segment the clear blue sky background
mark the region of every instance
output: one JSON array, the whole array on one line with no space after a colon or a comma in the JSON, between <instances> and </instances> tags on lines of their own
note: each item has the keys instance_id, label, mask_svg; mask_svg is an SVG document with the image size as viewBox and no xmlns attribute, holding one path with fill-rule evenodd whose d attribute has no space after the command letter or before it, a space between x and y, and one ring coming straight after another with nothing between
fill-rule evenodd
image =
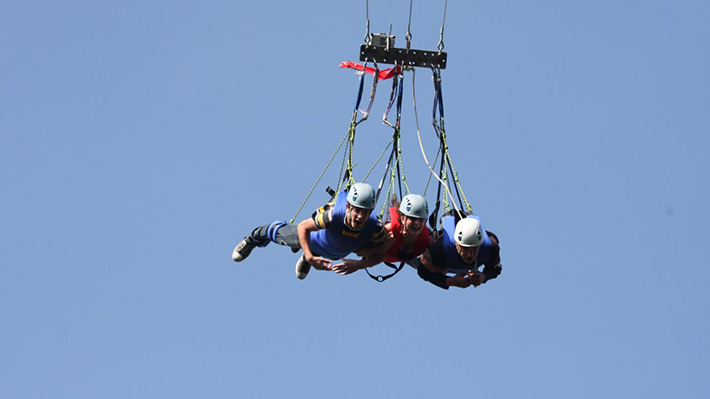
<instances>
[{"instance_id":1,"label":"clear blue sky background","mask_svg":"<svg viewBox=\"0 0 710 399\"><path fill-rule=\"evenodd\" d=\"M454 162L473 208L502 240L503 275L478 289L445 291L420 280L411 268L380 285L361 272L348 276L316 271L300 282L293 271L297 256L276 245L255 251L243 264L230 261L232 247L253 227L280 218L290 219L347 129L358 83L354 72L337 68L340 60L356 61L365 31L365 2L307 1L254 2L218 1L8 1L0 7L0 398L160 398L235 397L356 398L371 397L710 398L710 302L707 245L710 235L710 3L706 1L450 1L444 35L450 64L443 74L447 132ZM355 149L356 177L362 175L389 140L390 130L379 122L388 93L388 82L379 90L372 119L359 127ZM409 87L405 93L403 148L407 179L414 192L422 191L428 174L418 147ZM435 49L443 16L443 1L415 1L412 22L413 48ZM403 45L409 1L370 1L371 32L392 30ZM417 100L427 154L433 159L436 148L430 121L432 91L429 73L421 69L416 76ZM320 187L299 217L306 217L327 198ZM338 166L325 179L332 185Z\"/></svg>"}]
</instances>

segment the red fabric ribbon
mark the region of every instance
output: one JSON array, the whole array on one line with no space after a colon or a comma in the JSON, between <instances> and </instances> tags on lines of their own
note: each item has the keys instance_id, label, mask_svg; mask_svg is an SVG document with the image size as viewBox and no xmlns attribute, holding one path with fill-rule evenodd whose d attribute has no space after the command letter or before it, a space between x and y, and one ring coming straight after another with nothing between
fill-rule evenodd
<instances>
[{"instance_id":1,"label":"red fabric ribbon","mask_svg":"<svg viewBox=\"0 0 710 399\"><path fill-rule=\"evenodd\" d=\"M375 68L369 67L364 67L364 65L349 61L345 61L340 63L339 68L348 68L355 69L359 71L363 71L363 68L366 73L374 75L375 73ZM379 71L378 76L378 80L384 80L392 78L395 74L399 74L401 72L401 68L399 66L395 66L397 67L384 69Z\"/></svg>"}]
</instances>

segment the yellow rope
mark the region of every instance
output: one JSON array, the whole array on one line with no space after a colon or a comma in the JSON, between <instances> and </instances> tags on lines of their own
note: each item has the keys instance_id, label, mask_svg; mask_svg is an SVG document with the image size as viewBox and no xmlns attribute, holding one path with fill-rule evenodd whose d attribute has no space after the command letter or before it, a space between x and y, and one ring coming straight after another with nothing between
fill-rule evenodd
<instances>
[{"instance_id":1,"label":"yellow rope","mask_svg":"<svg viewBox=\"0 0 710 399\"><path fill-rule=\"evenodd\" d=\"M433 174L430 173L428 177L427 182L425 186L424 193L423 191L422 195L425 196L427 191L428 191L428 187L431 181ZM438 160L438 157L440 153L440 148L437 152L433 162L433 164L436 164Z\"/></svg>"},{"instance_id":2,"label":"yellow rope","mask_svg":"<svg viewBox=\"0 0 710 399\"><path fill-rule=\"evenodd\" d=\"M367 179L376 166L380 161L383 156L389 148L392 143L392 141L390 141L385 148L378 157L367 173L363 179L363 181L367 180Z\"/></svg>"},{"instance_id":3,"label":"yellow rope","mask_svg":"<svg viewBox=\"0 0 710 399\"><path fill-rule=\"evenodd\" d=\"M467 212L472 213L472 208L466 197L465 192L464 194L463 188L459 181L458 174L451 159L450 153L447 153L448 161L449 164L453 172L453 175L455 183L458 188L465 205Z\"/></svg>"},{"instance_id":4,"label":"yellow rope","mask_svg":"<svg viewBox=\"0 0 710 399\"><path fill-rule=\"evenodd\" d=\"M397 154L399 165L401 176L401 181L403 182L405 189L406 194L405 195L410 193L411 192L407 183L406 179L406 175L404 171L404 168L401 147L401 138L398 142Z\"/></svg>"},{"instance_id":5,"label":"yellow rope","mask_svg":"<svg viewBox=\"0 0 710 399\"><path fill-rule=\"evenodd\" d=\"M312 193L319 183L324 174L329 167L332 161L339 151L350 133L349 131L343 138L335 151L330 158L325 167L320 174L315 183L311 188L308 193L306 197L301 204L296 212L294 216L290 221L290 223L293 223L300 212L305 205Z\"/></svg>"}]
</instances>

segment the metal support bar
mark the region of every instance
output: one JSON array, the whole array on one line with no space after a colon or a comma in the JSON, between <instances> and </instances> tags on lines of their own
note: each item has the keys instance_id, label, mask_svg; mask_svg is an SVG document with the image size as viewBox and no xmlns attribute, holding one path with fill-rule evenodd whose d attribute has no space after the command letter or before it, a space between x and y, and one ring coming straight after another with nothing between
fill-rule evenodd
<instances>
[{"instance_id":1,"label":"metal support bar","mask_svg":"<svg viewBox=\"0 0 710 399\"><path fill-rule=\"evenodd\" d=\"M360 61L375 61L379 63L390 64L395 64L412 67L423 67L439 69L446 69L447 53L443 52L423 50L396 48L389 48L378 46L372 46L364 44L360 48Z\"/></svg>"}]
</instances>

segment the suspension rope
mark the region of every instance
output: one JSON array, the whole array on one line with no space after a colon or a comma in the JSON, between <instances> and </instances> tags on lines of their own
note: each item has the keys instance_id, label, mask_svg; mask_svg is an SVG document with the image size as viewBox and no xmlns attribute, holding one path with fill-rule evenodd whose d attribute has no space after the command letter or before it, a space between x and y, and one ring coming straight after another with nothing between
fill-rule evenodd
<instances>
[{"instance_id":1,"label":"suspension rope","mask_svg":"<svg viewBox=\"0 0 710 399\"><path fill-rule=\"evenodd\" d=\"M445 188L451 193L451 187L452 183L449 179L453 180L453 187L457 195L459 207L451 194L451 201L456 211L461 212L460 208L464 208L467 212L471 212L471 207L464 193L453 164L446 140L446 133L444 123L443 92L441 86L441 71L438 69L432 69L435 89L435 98L433 108L433 126L440 140L440 148L443 154L440 172L442 178L446 183ZM449 211L449 198L444 198L443 204L442 215L444 210Z\"/></svg>"},{"instance_id":2,"label":"suspension rope","mask_svg":"<svg viewBox=\"0 0 710 399\"><path fill-rule=\"evenodd\" d=\"M444 187L447 193L450 197L453 202L453 197L450 190L446 184L439 175L434 170L429 162L424 149L421 136L421 131L418 119L418 114L416 102L416 92L414 83L415 79L413 77L412 89L413 103L415 118L418 139L422 156L429 170L431 175L437 179ZM413 70L414 75L415 70ZM432 227L434 226L432 223Z\"/></svg>"},{"instance_id":3,"label":"suspension rope","mask_svg":"<svg viewBox=\"0 0 710 399\"><path fill-rule=\"evenodd\" d=\"M440 205L442 205L442 215L450 210L451 205L458 213L462 213L461 208L465 209L468 213L472 212L471 207L464 193L450 155L448 146L446 142L446 131L444 125L444 112L440 70L432 68L435 92L432 121L435 132L439 139L440 145L434 163L435 165L440 154L442 157L439 166L439 173L437 174L429 162L423 147L420 128L418 118L415 89L413 83L413 92L414 110L420 149L425 162L430 171L430 176L427 182L426 190L433 175L439 182L435 208L430 217L429 222L430 226L435 230L438 223L436 217ZM459 206L454 198L451 186L452 180L458 202ZM445 192L445 196L441 196L442 188Z\"/></svg>"},{"instance_id":4,"label":"suspension rope","mask_svg":"<svg viewBox=\"0 0 710 399\"><path fill-rule=\"evenodd\" d=\"M359 71L359 81L355 104L349 128L346 134L341 141L336 150L330 158L314 184L297 210L290 223L293 223L298 216L337 154L347 139L347 144L339 173L338 184L334 198L337 198L343 186L347 189L354 181L352 174L354 165L352 156L355 136L356 127L368 118L375 96L378 79L379 70L376 62L374 62L375 70L375 75L370 95L370 99L366 111L360 111L363 115L359 120L357 118L364 91L365 68L367 67L367 61L364 62L363 71Z\"/></svg>"},{"instance_id":5,"label":"suspension rope","mask_svg":"<svg viewBox=\"0 0 710 399\"><path fill-rule=\"evenodd\" d=\"M370 1L366 0L366 34L364 38L364 40L365 44L369 45L371 42L370 30L369 9L369 2Z\"/></svg>"},{"instance_id":6,"label":"suspension rope","mask_svg":"<svg viewBox=\"0 0 710 399\"><path fill-rule=\"evenodd\" d=\"M401 124L402 104L404 80L403 69L399 69L399 73L394 76L393 83L388 106L383 116L383 123L389 126L393 129L392 143L394 143L385 171L384 175L380 182L376 196L376 198L379 198L384 181L387 176L389 169L390 173L389 184L387 190L387 196L389 199L389 193L394 191L394 182L398 176L398 180L399 194L401 198L403 196L402 187L403 179L405 188L409 193L409 188L404 177L404 173L403 162L401 154ZM394 124L388 120L388 115L395 103L396 107L397 116Z\"/></svg>"},{"instance_id":7,"label":"suspension rope","mask_svg":"<svg viewBox=\"0 0 710 399\"><path fill-rule=\"evenodd\" d=\"M335 189L335 195L333 195L333 198L337 198L341 188L345 179L341 179L340 176L346 176L342 174L345 167L345 162L346 162L348 158L348 154L347 147L346 149L343 153L343 159L340 163L340 169L338 172L338 184ZM350 132L349 130L346 136L345 135L346 138L350 137ZM349 141L347 145L350 145Z\"/></svg>"},{"instance_id":8,"label":"suspension rope","mask_svg":"<svg viewBox=\"0 0 710 399\"><path fill-rule=\"evenodd\" d=\"M436 163L438 156L442 155L440 171L439 175L434 171L426 156L423 146L417 112L414 68L411 68L413 73L412 80L412 93L417 134L422 155L430 173L426 185L427 189L432 175L439 181L439 189L437 193L437 208L442 185L449 196L444 196L447 209L449 198L456 208L456 202L449 186L450 182L447 178L446 165L450 169L459 201L461 201L458 178L451 161L445 139L443 111L443 99L441 95L440 74L439 70L434 70L434 74L436 95L434 105L434 117L433 124L441 144L434 161ZM397 82L397 76L393 84L393 91L390 97L389 105L383 117L383 122L394 129L393 138L394 145L385 169L385 173L378 187L376 197L379 198L385 178L390 175L388 187L386 192L389 200L390 193L395 189L394 184L396 177L399 177L399 193L402 198L402 183L409 194L409 188L404 177L404 169L401 154L400 125L403 81ZM376 281L383 282L398 273L403 267L405 263L401 262L399 267L385 261L386 265L394 269L393 273L385 276L381 275L375 276L366 268L367 274ZM399 83L399 91L397 97L397 119L394 125L388 121L387 116L393 104L394 88ZM440 54L444 49L444 31L448 1L445 0L444 15L440 31L439 42L437 46ZM409 17L406 36L406 49L410 50L411 40L411 24L413 0L410 1ZM369 2L366 0L367 30L366 43L370 45L369 26ZM440 120L438 124L436 118L436 110L438 104ZM387 207L385 202L380 213L381 217ZM471 208L463 195L464 200L469 209ZM401 70L399 75L403 78ZM377 161L382 157L382 153Z\"/></svg>"},{"instance_id":9,"label":"suspension rope","mask_svg":"<svg viewBox=\"0 0 710 399\"><path fill-rule=\"evenodd\" d=\"M376 199L379 199L384 182L389 174L389 184L387 185L386 196L387 200L384 201L379 215L382 219L387 209L390 196L396 188L395 182L399 176L399 190L400 200L402 197L402 181L408 193L409 191L404 175L401 151L400 129L403 87L403 73L401 70L399 75L394 77L397 82L393 82L393 87L391 92L389 105L383 117L383 123L393 128L393 136L390 143L393 143L393 148L385 168L385 172L377 188ZM403 269L405 262L400 262L399 267L389 262L382 262L387 266L393 269L392 273L385 275L373 275L366 267L365 270L369 277L378 282L383 282L394 276ZM394 125L390 122L387 117L396 98L397 108L397 117ZM389 213L387 213L387 219L389 219Z\"/></svg>"},{"instance_id":10,"label":"suspension rope","mask_svg":"<svg viewBox=\"0 0 710 399\"><path fill-rule=\"evenodd\" d=\"M388 160L385 166L385 171L380 181L376 190L375 199L376 203L378 201L385 181L389 173L390 167L391 167L393 158L396 154L396 142L393 149L390 153ZM395 141L396 141L396 137L393 136L393 138L390 144ZM388 146L389 148L389 143Z\"/></svg>"},{"instance_id":11,"label":"suspension rope","mask_svg":"<svg viewBox=\"0 0 710 399\"><path fill-rule=\"evenodd\" d=\"M336 199L341 191L341 187L344 191L355 181L352 172L354 167L353 158L353 151L356 129L358 125L368 119L375 98L378 81L379 71L377 62L373 62L375 71L373 79L373 84L371 89L369 102L365 111L359 110L360 107L364 86L365 71L367 66L367 60L363 66L363 70L358 72L359 76L359 82L358 97L354 108L348 133L349 139L347 150L347 160L346 167L336 191ZM358 112L363 114L358 120Z\"/></svg>"},{"instance_id":12,"label":"suspension rope","mask_svg":"<svg viewBox=\"0 0 710 399\"><path fill-rule=\"evenodd\" d=\"M375 72L374 70L373 85L371 89L369 102L366 111L359 110L361 114L362 112L362 117L355 123L357 113L359 106L359 100L354 111L353 122L356 126L368 119L375 97L378 81L379 83L379 68L376 61L373 61ZM361 73L361 79L364 78L367 61L365 61L363 71L357 73Z\"/></svg>"},{"instance_id":13,"label":"suspension rope","mask_svg":"<svg viewBox=\"0 0 710 399\"><path fill-rule=\"evenodd\" d=\"M432 174L429 174L427 180L424 191L422 195L425 196L432 177ZM439 146L439 149L438 149L435 157L433 163L436 164L439 156L441 152L441 148Z\"/></svg>"},{"instance_id":14,"label":"suspension rope","mask_svg":"<svg viewBox=\"0 0 710 399\"><path fill-rule=\"evenodd\" d=\"M389 148L392 144L394 140L391 140L386 146L385 148L380 154L365 176L364 175L363 181L367 180L367 179L376 166L380 161Z\"/></svg>"},{"instance_id":15,"label":"suspension rope","mask_svg":"<svg viewBox=\"0 0 710 399\"><path fill-rule=\"evenodd\" d=\"M444 48L444 43L443 39L444 33L444 28L446 20L446 13L448 4L448 0L446 0L445 3L444 11L444 15L442 23L440 30L440 37L439 42L437 47L439 51L439 53L443 52Z\"/></svg>"},{"instance_id":16,"label":"suspension rope","mask_svg":"<svg viewBox=\"0 0 710 399\"><path fill-rule=\"evenodd\" d=\"M349 136L349 131L343 138L337 148L328 161L325 167L320 174L315 183L311 188L308 193L306 197L301 204L293 217L288 223L293 223L300 212L310 197L312 193L319 183L324 174L329 167L334 158L340 150L343 144Z\"/></svg>"},{"instance_id":17,"label":"suspension rope","mask_svg":"<svg viewBox=\"0 0 710 399\"><path fill-rule=\"evenodd\" d=\"M442 159L442 172L448 178L442 179L448 182L449 176L453 181L453 186L456 192L458 200L458 204L469 212L471 211L471 207L464 193L453 164L451 156L446 140L446 133L444 125L443 91L441 85L441 71L437 69L433 69L435 89L435 97L433 113L433 124L436 132L440 139L440 148L444 156ZM437 124L437 110L439 115ZM444 169L448 166L448 172ZM452 197L452 203L456 203ZM457 207L455 207L457 211L461 210ZM451 188L450 181L448 187Z\"/></svg>"},{"instance_id":18,"label":"suspension rope","mask_svg":"<svg viewBox=\"0 0 710 399\"><path fill-rule=\"evenodd\" d=\"M411 30L411 20L412 16L413 0L410 0L409 17L406 36L405 35L406 43L406 50L410 50L411 41L412 37Z\"/></svg>"},{"instance_id":19,"label":"suspension rope","mask_svg":"<svg viewBox=\"0 0 710 399\"><path fill-rule=\"evenodd\" d=\"M385 201L382 202L382 206L379 215L381 219L385 217L385 211L387 208L389 199L394 190L394 183L396 175L394 169L390 167L392 162L392 158L394 155L393 151L390 155L387 165L386 165L384 174L378 185L378 190L376 196L376 200L378 200L385 180L389 174L390 178L388 180L387 189L385 197ZM389 215L388 213L386 219L389 219Z\"/></svg>"},{"instance_id":20,"label":"suspension rope","mask_svg":"<svg viewBox=\"0 0 710 399\"><path fill-rule=\"evenodd\" d=\"M401 169L401 174L400 179L402 184L403 183L407 194L409 194L411 191L406 180L406 175L404 171L404 168L403 159L401 155L402 154L401 145L401 140L402 139L398 140L398 155L397 155L399 160L398 169L398 173ZM401 195L401 186L400 188L400 197Z\"/></svg>"},{"instance_id":21,"label":"suspension rope","mask_svg":"<svg viewBox=\"0 0 710 399\"><path fill-rule=\"evenodd\" d=\"M458 175L455 169L454 164L451 158L450 151L447 154L449 168L454 181L455 186L457 190L457 194L459 198L459 203L463 203L467 212L472 212L472 208L466 197L459 180Z\"/></svg>"}]
</instances>

